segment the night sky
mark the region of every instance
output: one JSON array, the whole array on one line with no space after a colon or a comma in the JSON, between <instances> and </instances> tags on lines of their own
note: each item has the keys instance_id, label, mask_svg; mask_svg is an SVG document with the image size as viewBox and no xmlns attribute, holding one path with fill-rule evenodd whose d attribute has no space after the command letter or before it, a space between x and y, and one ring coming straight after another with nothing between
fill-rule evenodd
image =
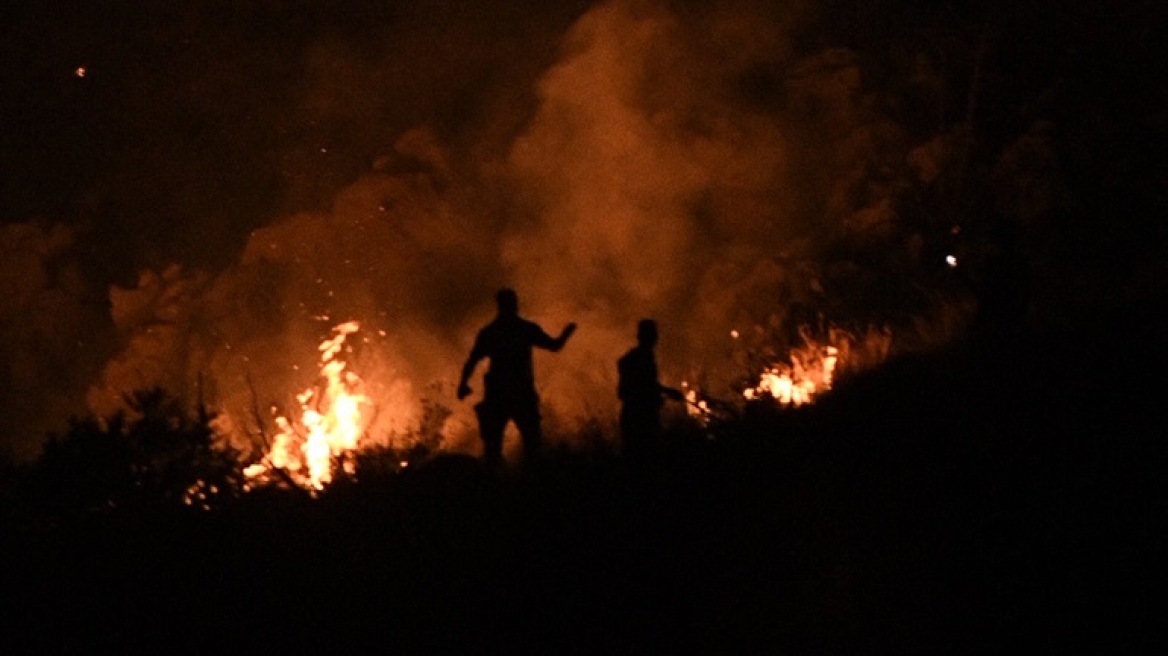
<instances>
[{"instance_id":1,"label":"night sky","mask_svg":"<svg viewBox=\"0 0 1168 656\"><path fill-rule=\"evenodd\" d=\"M645 313L662 320L662 372L674 380L703 375L716 388L742 372L723 370L731 328L750 333L752 350L774 345L797 307L811 307L843 326L889 323L903 343L935 343L954 336L940 319L922 328L906 318L959 315L977 293L979 256L1001 247L1000 226L1009 225L1031 270L1028 321L1054 323L1163 295L1166 204L1165 11L1162 3L1019 3L831 2L507 2L401 1L14 2L0 8L0 320L4 449L25 457L71 414L109 410L119 391L158 384L190 396L198 374L210 375L212 402L230 410L245 374L272 397L295 389L291 365L308 364L328 324L313 317L356 318L387 332L382 351L366 358L402 409L433 383L449 383L499 284L515 285L525 312L552 329L571 319L582 324L576 351L547 366L548 395L569 416L612 403L612 366ZM957 275L942 264L951 252L963 258Z\"/></svg>"},{"instance_id":2,"label":"night sky","mask_svg":"<svg viewBox=\"0 0 1168 656\"><path fill-rule=\"evenodd\" d=\"M91 223L101 247L119 249L102 264L112 275L136 279L137 268L180 261L219 268L236 258L249 231L291 211L327 208L340 188L356 179L407 130L425 124L451 140L491 140L483 122L501 102L518 113L495 139L505 139L531 111L533 79L555 58L559 38L586 6L561 2L553 12L538 3L508 3L489 10L452 2L196 2L178 6L124 2L16 3L4 12L4 105L3 216L6 222L39 218L76 224Z\"/></svg>"}]
</instances>

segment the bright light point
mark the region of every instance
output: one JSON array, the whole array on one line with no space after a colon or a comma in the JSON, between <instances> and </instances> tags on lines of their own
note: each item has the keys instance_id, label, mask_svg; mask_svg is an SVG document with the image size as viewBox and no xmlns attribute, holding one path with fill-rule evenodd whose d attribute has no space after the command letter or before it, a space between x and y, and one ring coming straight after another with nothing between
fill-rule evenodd
<instances>
[{"instance_id":1,"label":"bright light point","mask_svg":"<svg viewBox=\"0 0 1168 656\"><path fill-rule=\"evenodd\" d=\"M82 78L86 77L87 73L87 68L83 66L80 66L75 69L74 74L77 78Z\"/></svg>"},{"instance_id":2,"label":"bright light point","mask_svg":"<svg viewBox=\"0 0 1168 656\"><path fill-rule=\"evenodd\" d=\"M732 339L737 339L740 337L740 333L736 330L730 330L730 335Z\"/></svg>"},{"instance_id":3,"label":"bright light point","mask_svg":"<svg viewBox=\"0 0 1168 656\"><path fill-rule=\"evenodd\" d=\"M956 256L952 255L947 255L945 259L947 264L951 269L957 267L958 263Z\"/></svg>"}]
</instances>

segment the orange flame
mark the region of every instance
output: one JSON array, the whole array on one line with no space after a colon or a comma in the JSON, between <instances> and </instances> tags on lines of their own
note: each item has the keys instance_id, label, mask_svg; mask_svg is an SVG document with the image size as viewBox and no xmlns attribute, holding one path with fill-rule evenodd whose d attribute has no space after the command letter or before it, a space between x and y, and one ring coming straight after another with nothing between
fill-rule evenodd
<instances>
[{"instance_id":1,"label":"orange flame","mask_svg":"<svg viewBox=\"0 0 1168 656\"><path fill-rule=\"evenodd\" d=\"M768 395L783 405L801 406L806 403L811 403L817 395L830 389L838 359L838 349L833 346L816 347L810 346L805 349L795 349L789 355L789 363L777 363L764 370L755 386L746 388L742 395L748 400L758 399Z\"/></svg>"},{"instance_id":2,"label":"orange flame","mask_svg":"<svg viewBox=\"0 0 1168 656\"><path fill-rule=\"evenodd\" d=\"M262 462L249 466L244 473L251 479L261 478L277 470L283 470L296 483L310 489L319 490L333 480L332 462L339 458L346 472L353 473L353 461L344 457L356 452L368 422L365 411L371 404L369 398L362 392L363 382L357 374L347 369L347 363L337 357L342 353L347 337L359 330L359 322L351 321L335 326L332 330L335 335L319 344L319 372L322 383L296 395L299 412L298 418L290 419L273 408L276 431L268 452Z\"/></svg>"}]
</instances>

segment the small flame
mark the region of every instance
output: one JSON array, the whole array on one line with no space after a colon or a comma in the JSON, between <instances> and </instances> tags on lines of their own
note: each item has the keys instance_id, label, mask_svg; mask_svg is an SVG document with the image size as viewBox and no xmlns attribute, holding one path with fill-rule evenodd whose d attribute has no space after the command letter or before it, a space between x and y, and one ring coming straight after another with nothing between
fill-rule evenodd
<instances>
[{"instance_id":1,"label":"small flame","mask_svg":"<svg viewBox=\"0 0 1168 656\"><path fill-rule=\"evenodd\" d=\"M779 363L765 369L760 376L757 384L744 390L743 395L746 400L754 400L769 396L783 405L800 406L814 401L815 397L831 388L835 371L839 356L839 351L834 345L795 350L789 356L789 363Z\"/></svg>"},{"instance_id":2,"label":"small flame","mask_svg":"<svg viewBox=\"0 0 1168 656\"><path fill-rule=\"evenodd\" d=\"M686 412L688 416L699 421L705 425L710 423L712 412L708 400L702 397L696 386L692 386L686 381L681 381L682 392L685 402Z\"/></svg>"}]
</instances>

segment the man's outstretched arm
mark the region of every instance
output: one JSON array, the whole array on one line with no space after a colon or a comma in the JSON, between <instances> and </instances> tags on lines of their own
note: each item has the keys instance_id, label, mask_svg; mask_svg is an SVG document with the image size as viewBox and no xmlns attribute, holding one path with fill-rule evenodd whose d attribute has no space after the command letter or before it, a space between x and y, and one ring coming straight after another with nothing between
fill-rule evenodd
<instances>
[{"instance_id":1,"label":"man's outstretched arm","mask_svg":"<svg viewBox=\"0 0 1168 656\"><path fill-rule=\"evenodd\" d=\"M570 322L563 330L559 336L552 340L544 347L551 351L556 352L562 349L577 328L577 324L574 322Z\"/></svg>"},{"instance_id":2,"label":"man's outstretched arm","mask_svg":"<svg viewBox=\"0 0 1168 656\"><path fill-rule=\"evenodd\" d=\"M530 326L533 331L532 342L533 346L555 352L561 350L571 336L575 331L577 327L576 323L572 322L565 327L558 337L553 338L537 325L531 322Z\"/></svg>"}]
</instances>

